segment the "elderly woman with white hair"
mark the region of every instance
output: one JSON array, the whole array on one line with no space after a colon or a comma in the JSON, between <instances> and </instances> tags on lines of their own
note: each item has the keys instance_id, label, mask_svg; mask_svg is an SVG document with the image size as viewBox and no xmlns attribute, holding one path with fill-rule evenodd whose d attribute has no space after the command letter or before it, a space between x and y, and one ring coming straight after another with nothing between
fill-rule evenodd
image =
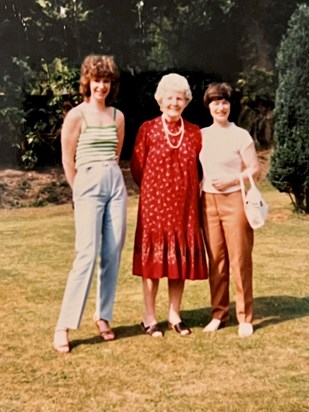
<instances>
[{"instance_id":1,"label":"elderly woman with white hair","mask_svg":"<svg viewBox=\"0 0 309 412\"><path fill-rule=\"evenodd\" d=\"M133 274L142 278L144 301L144 311L141 325L144 332L153 337L161 337L165 334L156 317L156 299L160 279L164 277L168 279L169 304L168 309L168 326L182 336L190 335L191 331L180 318L180 309L185 280L203 280L207 278L207 269L204 245L201 230L199 203L199 153L201 149L201 133L198 126L190 123L182 118L182 113L193 97L187 79L174 72L162 77L157 87L155 98L163 115L143 123L138 132L131 161L131 171L134 180L140 188L140 193L133 259Z\"/></svg>"}]
</instances>

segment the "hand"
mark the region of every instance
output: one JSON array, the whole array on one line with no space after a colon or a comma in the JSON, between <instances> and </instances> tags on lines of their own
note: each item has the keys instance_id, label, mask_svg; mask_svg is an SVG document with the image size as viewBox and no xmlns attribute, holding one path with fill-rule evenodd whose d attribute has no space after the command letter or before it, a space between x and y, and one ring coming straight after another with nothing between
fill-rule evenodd
<instances>
[{"instance_id":1,"label":"hand","mask_svg":"<svg viewBox=\"0 0 309 412\"><path fill-rule=\"evenodd\" d=\"M237 179L228 180L214 179L213 181L212 179L212 184L215 189L221 192L222 190L222 192L231 187L237 184Z\"/></svg>"}]
</instances>

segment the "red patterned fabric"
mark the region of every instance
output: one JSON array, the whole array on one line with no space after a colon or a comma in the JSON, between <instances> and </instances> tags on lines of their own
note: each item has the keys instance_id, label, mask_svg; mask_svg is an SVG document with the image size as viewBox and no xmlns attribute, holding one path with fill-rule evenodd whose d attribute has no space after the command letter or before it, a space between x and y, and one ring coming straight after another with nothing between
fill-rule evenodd
<instances>
[{"instance_id":1,"label":"red patterned fabric","mask_svg":"<svg viewBox=\"0 0 309 412\"><path fill-rule=\"evenodd\" d=\"M201 135L199 127L184 120L185 131L182 143L178 149L174 149L169 146L164 134L161 117L142 123L137 136L131 161L131 170L133 178L140 188L137 226L135 236L133 263L133 274L153 279L165 277L172 279L189 279L194 280L207 278L207 270L204 245L201 230L199 194L198 158L201 147ZM180 123L169 123L169 129L175 132L180 127ZM180 136L169 136L172 144L176 145Z\"/></svg>"}]
</instances>

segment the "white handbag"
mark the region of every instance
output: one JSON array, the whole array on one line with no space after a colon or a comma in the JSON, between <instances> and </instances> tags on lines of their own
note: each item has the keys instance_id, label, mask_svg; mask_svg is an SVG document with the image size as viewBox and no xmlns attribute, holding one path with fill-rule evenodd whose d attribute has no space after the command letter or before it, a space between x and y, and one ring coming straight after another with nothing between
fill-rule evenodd
<instances>
[{"instance_id":1,"label":"white handbag","mask_svg":"<svg viewBox=\"0 0 309 412\"><path fill-rule=\"evenodd\" d=\"M267 218L269 208L263 197L261 193L256 186L253 178L250 174L248 176L250 184L250 187L246 192L243 177L244 176L240 175L240 183L243 200L245 213L250 226L254 229L260 228L264 225Z\"/></svg>"}]
</instances>

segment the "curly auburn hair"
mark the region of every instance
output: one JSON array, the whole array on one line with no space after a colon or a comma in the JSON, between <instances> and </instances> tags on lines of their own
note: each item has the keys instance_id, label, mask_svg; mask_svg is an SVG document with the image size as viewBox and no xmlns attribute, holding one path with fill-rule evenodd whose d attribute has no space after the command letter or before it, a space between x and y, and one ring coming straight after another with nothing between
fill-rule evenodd
<instances>
[{"instance_id":1,"label":"curly auburn hair","mask_svg":"<svg viewBox=\"0 0 309 412\"><path fill-rule=\"evenodd\" d=\"M90 96L90 83L91 79L98 78L107 78L111 80L111 89L106 99L106 105L110 107L114 101L118 92L119 86L119 72L114 60L114 56L100 55L88 55L84 60L81 67L80 84L80 92L83 98L87 100Z\"/></svg>"},{"instance_id":2,"label":"curly auburn hair","mask_svg":"<svg viewBox=\"0 0 309 412\"><path fill-rule=\"evenodd\" d=\"M227 83L224 82L220 83L210 83L207 88L205 92L203 100L205 106L207 109L209 105L212 101L216 100L220 100L224 99L230 102L231 102L232 94L232 87Z\"/></svg>"}]
</instances>

